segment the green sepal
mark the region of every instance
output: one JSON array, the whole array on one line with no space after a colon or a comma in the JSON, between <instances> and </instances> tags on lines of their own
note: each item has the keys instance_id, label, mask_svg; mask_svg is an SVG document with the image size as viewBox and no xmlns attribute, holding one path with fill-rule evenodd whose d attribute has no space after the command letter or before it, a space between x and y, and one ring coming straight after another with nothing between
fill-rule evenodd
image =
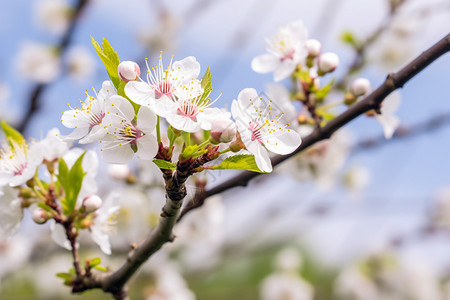
<instances>
[{"instance_id":1,"label":"green sepal","mask_svg":"<svg viewBox=\"0 0 450 300\"><path fill-rule=\"evenodd\" d=\"M208 97L212 90L212 85L211 78L210 67L208 66L206 71L202 78L201 82L201 86L203 89L203 93L201 97L200 103L202 103L207 100Z\"/></svg>"},{"instance_id":2,"label":"green sepal","mask_svg":"<svg viewBox=\"0 0 450 300\"><path fill-rule=\"evenodd\" d=\"M316 98L320 101L322 100L328 95L332 88L335 81L334 77L328 84L322 87L318 90L315 92Z\"/></svg>"},{"instance_id":3,"label":"green sepal","mask_svg":"<svg viewBox=\"0 0 450 300\"><path fill-rule=\"evenodd\" d=\"M226 169L239 169L246 170L254 172L263 173L257 166L254 155L243 154L241 155L237 155L226 158L220 165L215 166L211 166L211 169L217 170Z\"/></svg>"},{"instance_id":4,"label":"green sepal","mask_svg":"<svg viewBox=\"0 0 450 300\"><path fill-rule=\"evenodd\" d=\"M91 261L90 259L89 265L91 268L96 267L96 266L101 264L101 258L97 257L95 259L94 257Z\"/></svg>"},{"instance_id":5,"label":"green sepal","mask_svg":"<svg viewBox=\"0 0 450 300\"><path fill-rule=\"evenodd\" d=\"M19 145L27 144L26 143L26 141L20 132L16 130L7 124L6 121L3 120L1 123L1 127L8 140L11 147L14 147L14 144L11 142L14 142Z\"/></svg>"},{"instance_id":6,"label":"green sepal","mask_svg":"<svg viewBox=\"0 0 450 300\"><path fill-rule=\"evenodd\" d=\"M104 272L108 272L108 269L102 266L98 265L92 268L94 268L94 269Z\"/></svg>"},{"instance_id":7,"label":"green sepal","mask_svg":"<svg viewBox=\"0 0 450 300\"><path fill-rule=\"evenodd\" d=\"M177 166L176 165L175 163L174 163L159 159L155 159L154 158L153 163L161 169L164 169L175 170Z\"/></svg>"}]
</instances>

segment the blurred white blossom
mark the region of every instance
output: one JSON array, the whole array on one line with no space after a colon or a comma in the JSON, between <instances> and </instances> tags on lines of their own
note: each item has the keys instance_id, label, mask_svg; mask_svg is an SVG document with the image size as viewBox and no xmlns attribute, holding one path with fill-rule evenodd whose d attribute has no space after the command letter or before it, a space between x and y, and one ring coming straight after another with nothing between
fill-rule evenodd
<instances>
[{"instance_id":1,"label":"blurred white blossom","mask_svg":"<svg viewBox=\"0 0 450 300\"><path fill-rule=\"evenodd\" d=\"M97 65L97 61L86 47L78 46L69 49L66 54L66 61L68 73L72 78L80 82L85 82L92 78L96 70Z\"/></svg>"},{"instance_id":2,"label":"blurred white blossom","mask_svg":"<svg viewBox=\"0 0 450 300\"><path fill-rule=\"evenodd\" d=\"M72 9L70 5L67 1L63 0L40 0L35 3L34 7L36 19L38 24L50 32L57 35L61 35L66 31L69 24L70 18L72 14Z\"/></svg>"}]
</instances>

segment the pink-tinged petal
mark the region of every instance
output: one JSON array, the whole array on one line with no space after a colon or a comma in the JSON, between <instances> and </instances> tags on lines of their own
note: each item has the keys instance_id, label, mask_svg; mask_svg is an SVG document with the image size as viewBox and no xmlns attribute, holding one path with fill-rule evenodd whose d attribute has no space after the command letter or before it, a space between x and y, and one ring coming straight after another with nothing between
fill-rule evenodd
<instances>
[{"instance_id":1,"label":"pink-tinged petal","mask_svg":"<svg viewBox=\"0 0 450 300\"><path fill-rule=\"evenodd\" d=\"M276 136L268 136L263 139L264 145L268 150L274 153L285 155L293 152L299 147L301 143L301 139L297 132L290 129L284 129L283 134L279 134Z\"/></svg>"},{"instance_id":2,"label":"pink-tinged petal","mask_svg":"<svg viewBox=\"0 0 450 300\"><path fill-rule=\"evenodd\" d=\"M200 125L196 122L188 117L187 117L174 113L167 115L166 119L170 125L171 125L176 129L192 133L197 131L201 129Z\"/></svg>"},{"instance_id":3,"label":"pink-tinged petal","mask_svg":"<svg viewBox=\"0 0 450 300\"><path fill-rule=\"evenodd\" d=\"M151 133L155 130L156 126L157 119L156 115L147 107L143 106L139 109L137 117L137 128L145 133Z\"/></svg>"},{"instance_id":4,"label":"pink-tinged petal","mask_svg":"<svg viewBox=\"0 0 450 300\"><path fill-rule=\"evenodd\" d=\"M102 158L105 162L109 163L122 164L128 163L133 158L134 152L128 144L124 145L121 146L116 143L110 143L106 144L105 142L105 148L103 148L101 152L102 154Z\"/></svg>"},{"instance_id":5,"label":"pink-tinged petal","mask_svg":"<svg viewBox=\"0 0 450 300\"><path fill-rule=\"evenodd\" d=\"M97 125L93 127L92 128L88 134L78 142L81 144L85 144L89 143L96 142L102 139L105 134L106 134L107 130L108 129L104 128L104 125Z\"/></svg>"},{"instance_id":6,"label":"pink-tinged petal","mask_svg":"<svg viewBox=\"0 0 450 300\"><path fill-rule=\"evenodd\" d=\"M273 100L272 106L276 107L280 111L284 113L282 121L286 122L291 122L297 119L297 111L292 102L289 95L289 91L282 85L278 84L270 84L267 88L267 94L271 100Z\"/></svg>"},{"instance_id":7,"label":"pink-tinged petal","mask_svg":"<svg viewBox=\"0 0 450 300\"><path fill-rule=\"evenodd\" d=\"M158 151L158 144L156 138L151 134L147 134L137 140L137 150L136 154L140 159L145 160L151 160L154 158Z\"/></svg>"},{"instance_id":8,"label":"pink-tinged petal","mask_svg":"<svg viewBox=\"0 0 450 300\"><path fill-rule=\"evenodd\" d=\"M72 133L67 136L63 136L62 139L65 141L71 141L79 139L85 136L89 133L89 125L86 125L82 127L75 128Z\"/></svg>"},{"instance_id":9,"label":"pink-tinged petal","mask_svg":"<svg viewBox=\"0 0 450 300\"><path fill-rule=\"evenodd\" d=\"M272 171L272 167L270 158L267 150L260 143L256 142L251 142L248 146L246 145L247 150L255 156L255 161L258 167L262 172L266 172L268 173Z\"/></svg>"},{"instance_id":10,"label":"pink-tinged petal","mask_svg":"<svg viewBox=\"0 0 450 300\"><path fill-rule=\"evenodd\" d=\"M128 97L130 99L134 102L140 105L144 105L148 106L150 103L150 99L154 99L155 98L155 94L154 90L149 84L145 82L135 81L131 81L126 84L125 89L125 93Z\"/></svg>"},{"instance_id":11,"label":"pink-tinged petal","mask_svg":"<svg viewBox=\"0 0 450 300\"><path fill-rule=\"evenodd\" d=\"M254 58L251 63L251 66L254 71L258 73L268 73L274 71L280 63L280 59L277 57L271 54L264 54Z\"/></svg>"},{"instance_id":12,"label":"pink-tinged petal","mask_svg":"<svg viewBox=\"0 0 450 300\"><path fill-rule=\"evenodd\" d=\"M254 102L259 98L258 94L255 89L251 88L245 88L239 93L238 98L238 102L241 106L241 112L243 108L245 110L246 110L252 107L252 103L256 103Z\"/></svg>"},{"instance_id":13,"label":"pink-tinged petal","mask_svg":"<svg viewBox=\"0 0 450 300\"><path fill-rule=\"evenodd\" d=\"M278 82L290 76L295 70L297 64L298 63L290 59L287 59L282 62L275 68L273 76L274 76L274 81Z\"/></svg>"},{"instance_id":14,"label":"pink-tinged petal","mask_svg":"<svg viewBox=\"0 0 450 300\"><path fill-rule=\"evenodd\" d=\"M231 115L231 113L220 109L218 108L207 108L202 112L198 114L197 119L198 122L203 130L211 130L211 125L214 120L221 119L230 119Z\"/></svg>"},{"instance_id":15,"label":"pink-tinged petal","mask_svg":"<svg viewBox=\"0 0 450 300\"><path fill-rule=\"evenodd\" d=\"M198 77L200 73L200 65L199 63L194 56L189 56L179 61L175 61L172 66L176 75L183 83L187 83L188 82L192 79L194 79Z\"/></svg>"}]
</instances>

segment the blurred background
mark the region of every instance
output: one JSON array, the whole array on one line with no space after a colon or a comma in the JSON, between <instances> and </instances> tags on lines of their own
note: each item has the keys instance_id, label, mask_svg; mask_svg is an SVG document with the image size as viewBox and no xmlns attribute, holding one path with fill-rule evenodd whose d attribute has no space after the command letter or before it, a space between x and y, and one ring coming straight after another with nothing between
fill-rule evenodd
<instances>
[{"instance_id":1,"label":"blurred background","mask_svg":"<svg viewBox=\"0 0 450 300\"><path fill-rule=\"evenodd\" d=\"M397 113L401 120L401 125L391 140L384 140L381 126L372 118L362 116L337 133L317 155L310 151L276 168L273 174L254 180L248 187L232 189L207 201L206 205L186 217L176 230L177 240L148 262L133 282L130 292L131 299L318 299L450 299L450 83L450 55L445 55L411 80L401 91L402 103ZM321 41L323 50L337 53L341 59L338 69L323 80L335 78L345 90L351 80L361 76L370 79L373 88L382 83L388 73L395 71L447 34L450 27L450 0L346 0L288 1L252 0L248 1L194 0L185 1L53 0L4 0L0 16L0 118L21 129L27 137L42 138L50 128L58 127L64 135L69 133L60 123L61 113L82 98L86 89L99 89L107 75L91 44L91 35L98 41L107 38L122 60L134 60L145 70L144 57L154 64L161 50L165 59L195 56L202 66L202 74L210 65L214 92L223 94L216 104L227 108L243 88L252 87L263 93L272 82L272 74L256 74L250 67L251 59L265 52L265 38L274 35L280 26L302 19L311 37ZM96 291L74 296L54 274L67 271L71 266L70 253L51 244L48 228L38 227L26 217L18 235L0 242L0 299L110 299ZM155 222L163 201L160 183L153 175L159 171L135 162L130 171L144 180L134 185L105 164L100 165L97 177L101 191L106 193L112 180L127 200L119 216L116 235L112 236L113 256L102 258L106 265L117 266L124 258L131 242L138 242ZM359 54L342 39L345 33L365 43L366 47ZM221 171L208 176L208 185L213 186L235 174ZM82 255L98 255L98 249L93 247ZM344 93L338 89L329 97L339 99Z\"/></svg>"}]
</instances>

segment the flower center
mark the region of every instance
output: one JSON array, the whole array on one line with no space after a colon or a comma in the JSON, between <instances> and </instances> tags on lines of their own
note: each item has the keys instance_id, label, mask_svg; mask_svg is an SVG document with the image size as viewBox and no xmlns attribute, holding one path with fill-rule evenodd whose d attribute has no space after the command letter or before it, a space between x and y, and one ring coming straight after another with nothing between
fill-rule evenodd
<instances>
[{"instance_id":1,"label":"flower center","mask_svg":"<svg viewBox=\"0 0 450 300\"><path fill-rule=\"evenodd\" d=\"M191 120L195 120L197 115L199 114L199 108L193 103L189 101L185 101L177 110L180 115L190 118Z\"/></svg>"},{"instance_id":2,"label":"flower center","mask_svg":"<svg viewBox=\"0 0 450 300\"><path fill-rule=\"evenodd\" d=\"M131 145L135 145L137 141L137 139L141 138L143 135L142 131L137 128L137 127L133 125L129 125L125 127L119 133L123 139L130 143Z\"/></svg>"},{"instance_id":3,"label":"flower center","mask_svg":"<svg viewBox=\"0 0 450 300\"><path fill-rule=\"evenodd\" d=\"M105 115L105 112L102 111L98 114L91 114L90 120L90 124L89 126L91 130L94 126L99 125L101 124L103 119Z\"/></svg>"},{"instance_id":4,"label":"flower center","mask_svg":"<svg viewBox=\"0 0 450 300\"><path fill-rule=\"evenodd\" d=\"M251 121L249 124L249 128L248 128L251 132L251 141L253 141L257 140L258 142L262 144L262 135L261 130L264 125L260 125L256 122Z\"/></svg>"},{"instance_id":5,"label":"flower center","mask_svg":"<svg viewBox=\"0 0 450 300\"><path fill-rule=\"evenodd\" d=\"M173 85L166 79L157 83L155 90L155 92L158 97L159 98L165 95L169 97L172 97L172 89Z\"/></svg>"}]
</instances>

